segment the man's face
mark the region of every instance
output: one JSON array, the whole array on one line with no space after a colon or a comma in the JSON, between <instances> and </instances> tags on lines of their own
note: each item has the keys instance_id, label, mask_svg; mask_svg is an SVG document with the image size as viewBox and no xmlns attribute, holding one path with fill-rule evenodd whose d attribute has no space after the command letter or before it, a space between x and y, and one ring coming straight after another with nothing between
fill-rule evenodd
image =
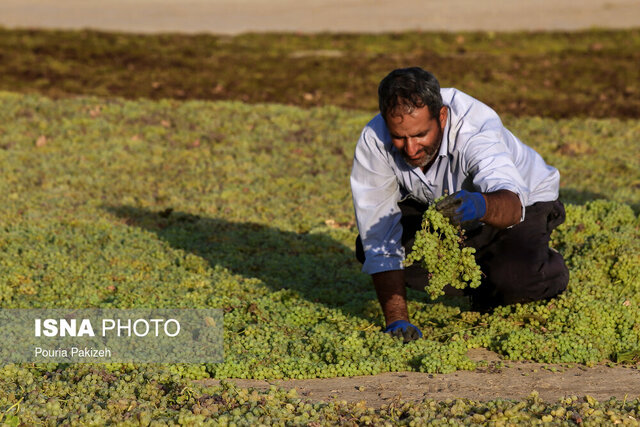
<instances>
[{"instance_id":1,"label":"man's face","mask_svg":"<svg viewBox=\"0 0 640 427\"><path fill-rule=\"evenodd\" d=\"M447 108L443 106L437 118L432 117L427 106L414 109L411 113L395 114L388 114L386 120L386 124L392 139L392 143L402 154L406 162L413 167L420 167L425 171L431 164L438 152L441 143L448 112Z\"/></svg>"}]
</instances>

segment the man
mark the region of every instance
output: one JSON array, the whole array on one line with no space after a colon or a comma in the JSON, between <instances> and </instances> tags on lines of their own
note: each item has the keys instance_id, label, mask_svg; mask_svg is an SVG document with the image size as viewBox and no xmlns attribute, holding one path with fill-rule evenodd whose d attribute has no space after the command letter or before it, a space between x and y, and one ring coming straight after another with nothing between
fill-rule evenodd
<instances>
[{"instance_id":1,"label":"man","mask_svg":"<svg viewBox=\"0 0 640 427\"><path fill-rule=\"evenodd\" d=\"M378 89L380 113L366 125L357 143L351 177L351 185L356 218L360 234L356 242L356 255L363 264L363 272L370 274L386 321L386 332L409 341L423 336L418 327L410 323L406 303L406 283L415 282L417 269L422 289L427 281L426 271L411 266L405 271L402 264L406 252L410 251L415 233L420 227L422 213L436 198L449 194L436 208L466 229L466 245L476 248L476 259L485 276L480 287L469 293L476 308L483 309L498 305L532 301L553 297L566 289L569 275L562 256L548 246L551 231L565 220L564 207L558 199L559 172L544 162L540 155L520 141L503 126L497 114L485 104L453 88L441 88L432 74L417 67L395 70L382 80Z\"/></svg>"}]
</instances>

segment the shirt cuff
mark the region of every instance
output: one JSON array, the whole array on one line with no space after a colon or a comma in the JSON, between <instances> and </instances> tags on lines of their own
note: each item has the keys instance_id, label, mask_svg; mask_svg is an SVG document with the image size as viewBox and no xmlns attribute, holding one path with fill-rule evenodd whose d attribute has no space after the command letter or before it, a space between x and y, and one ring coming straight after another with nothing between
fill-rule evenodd
<instances>
[{"instance_id":1,"label":"shirt cuff","mask_svg":"<svg viewBox=\"0 0 640 427\"><path fill-rule=\"evenodd\" d=\"M524 198L524 196L518 191L514 189L512 190L508 190L514 192L518 197L520 202L521 208L521 215L520 222L523 222L525 218L526 204Z\"/></svg>"},{"instance_id":2,"label":"shirt cuff","mask_svg":"<svg viewBox=\"0 0 640 427\"><path fill-rule=\"evenodd\" d=\"M367 254L361 271L368 274L373 274L387 271L398 270L403 270L404 268L402 257L391 255L373 255Z\"/></svg>"}]
</instances>

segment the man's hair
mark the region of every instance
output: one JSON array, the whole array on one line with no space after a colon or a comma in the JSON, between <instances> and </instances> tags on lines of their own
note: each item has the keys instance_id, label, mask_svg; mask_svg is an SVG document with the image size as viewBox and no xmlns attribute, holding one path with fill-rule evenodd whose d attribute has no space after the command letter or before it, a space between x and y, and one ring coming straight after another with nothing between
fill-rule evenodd
<instances>
[{"instance_id":1,"label":"man's hair","mask_svg":"<svg viewBox=\"0 0 640 427\"><path fill-rule=\"evenodd\" d=\"M379 108L382 116L386 121L388 114L397 115L411 113L417 108L421 108L427 106L432 117L437 119L443 104L439 83L435 76L419 67L412 67L408 68L397 69L388 74L380 83L378 88Z\"/></svg>"}]
</instances>

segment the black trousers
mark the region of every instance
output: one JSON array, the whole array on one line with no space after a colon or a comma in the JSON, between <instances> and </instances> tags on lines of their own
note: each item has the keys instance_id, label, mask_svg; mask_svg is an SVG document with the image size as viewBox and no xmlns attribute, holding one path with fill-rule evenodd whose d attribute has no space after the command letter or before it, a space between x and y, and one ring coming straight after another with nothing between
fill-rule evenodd
<instances>
[{"instance_id":1,"label":"black trousers","mask_svg":"<svg viewBox=\"0 0 640 427\"><path fill-rule=\"evenodd\" d=\"M550 233L565 220L565 210L561 201L557 200L552 202L538 202L526 208L524 221L510 228L499 229L486 224L466 232L465 244L476 249L475 257L483 273L482 285L478 288L465 290L464 295L470 295L475 307L480 308L546 299L557 295L565 290L569 279L569 273L561 254L549 247ZM401 223L403 227L402 243L407 254L411 251L416 233L421 227L422 216L427 207L414 199L408 199L399 203L402 214ZM405 269L405 280L410 288L424 289L427 271L416 264ZM356 257L362 264L365 259L362 243L359 235L356 240ZM448 294L463 294L450 287Z\"/></svg>"}]
</instances>

